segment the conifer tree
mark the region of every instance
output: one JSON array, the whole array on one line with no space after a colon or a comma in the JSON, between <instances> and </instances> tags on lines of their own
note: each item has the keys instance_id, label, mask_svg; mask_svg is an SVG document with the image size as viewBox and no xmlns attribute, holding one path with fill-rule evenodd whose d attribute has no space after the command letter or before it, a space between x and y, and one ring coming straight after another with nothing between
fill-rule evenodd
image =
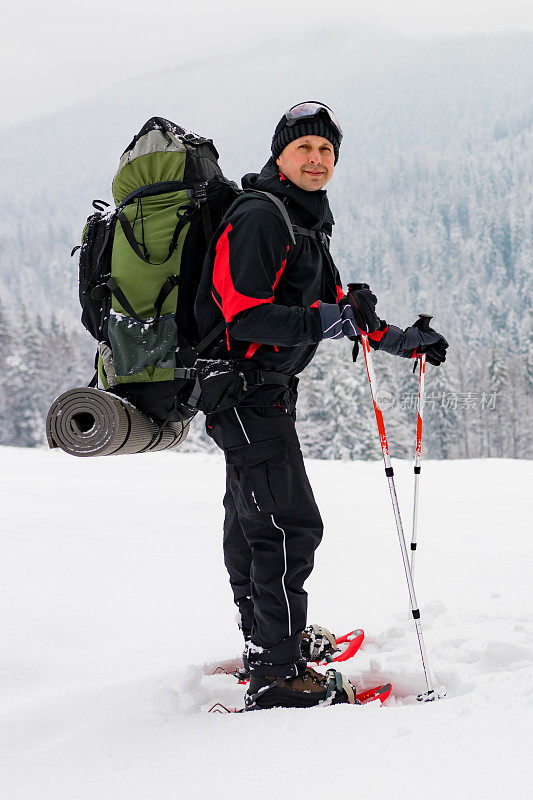
<instances>
[{"instance_id":1,"label":"conifer tree","mask_svg":"<svg viewBox=\"0 0 533 800\"><path fill-rule=\"evenodd\" d=\"M1 378L0 383L0 444L11 444L11 422L10 417L12 389L11 385L13 364L11 359L13 339L11 325L7 316L1 303L0 304L0 374Z\"/></svg>"}]
</instances>

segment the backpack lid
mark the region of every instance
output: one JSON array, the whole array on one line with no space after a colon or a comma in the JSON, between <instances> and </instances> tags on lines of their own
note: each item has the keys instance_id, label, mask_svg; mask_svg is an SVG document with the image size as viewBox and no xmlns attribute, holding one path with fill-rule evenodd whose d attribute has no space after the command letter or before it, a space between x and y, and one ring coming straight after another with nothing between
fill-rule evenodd
<instances>
[{"instance_id":1,"label":"backpack lid","mask_svg":"<svg viewBox=\"0 0 533 800\"><path fill-rule=\"evenodd\" d=\"M117 205L129 195L144 186L165 182L182 182L190 185L222 174L218 162L218 153L212 141L196 134L189 132L172 122L161 117L152 117L142 127L122 154L112 185L113 197Z\"/></svg>"}]
</instances>

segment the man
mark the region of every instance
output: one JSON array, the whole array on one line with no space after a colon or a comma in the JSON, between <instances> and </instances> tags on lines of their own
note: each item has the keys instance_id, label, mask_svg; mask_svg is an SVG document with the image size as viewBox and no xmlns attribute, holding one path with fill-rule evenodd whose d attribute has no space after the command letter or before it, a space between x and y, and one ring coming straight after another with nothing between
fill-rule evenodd
<instances>
[{"instance_id":1,"label":"man","mask_svg":"<svg viewBox=\"0 0 533 800\"><path fill-rule=\"evenodd\" d=\"M426 335L413 326L408 333L380 321L375 312L376 297L366 288L344 297L338 272L328 251L333 220L324 186L332 179L343 135L334 113L323 103L307 102L292 107L277 124L272 141L272 155L260 174L248 174L242 180L243 189L269 193L282 202L294 227L296 243L292 242L286 218L270 197L251 193L231 208L216 233L204 269L195 309L201 337L205 337L224 317L227 335L210 351L210 358L236 360L248 377L247 392L238 405L207 415L207 431L225 453L227 466L224 533L224 556L246 643L245 661L252 675L245 700L247 708L314 705L321 703L355 702L353 688L338 672L323 676L308 667L302 652L302 633L306 626L307 595L302 586L313 568L314 551L322 539L322 521L309 484L295 428L296 376L309 364L322 338L356 338L360 329L368 333L376 348L411 357L415 348L426 345L427 359L439 363L445 359L445 340L433 331Z\"/></svg>"}]
</instances>

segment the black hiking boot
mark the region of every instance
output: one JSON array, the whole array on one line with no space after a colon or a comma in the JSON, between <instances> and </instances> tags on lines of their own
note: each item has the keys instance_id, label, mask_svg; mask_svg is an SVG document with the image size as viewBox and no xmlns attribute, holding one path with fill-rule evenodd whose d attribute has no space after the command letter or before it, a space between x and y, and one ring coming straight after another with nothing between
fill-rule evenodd
<instances>
[{"instance_id":1,"label":"black hiking boot","mask_svg":"<svg viewBox=\"0 0 533 800\"><path fill-rule=\"evenodd\" d=\"M301 708L342 703L357 703L354 686L339 672L330 668L324 675L307 666L294 678L273 678L257 676L252 673L249 687L245 695L245 710L265 709L277 707L292 707Z\"/></svg>"}]
</instances>

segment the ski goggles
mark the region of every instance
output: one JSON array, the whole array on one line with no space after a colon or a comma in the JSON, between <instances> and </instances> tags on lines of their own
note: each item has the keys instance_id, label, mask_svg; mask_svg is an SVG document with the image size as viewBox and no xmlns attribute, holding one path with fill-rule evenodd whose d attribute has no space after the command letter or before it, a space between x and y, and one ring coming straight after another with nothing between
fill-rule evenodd
<instances>
[{"instance_id":1,"label":"ski goggles","mask_svg":"<svg viewBox=\"0 0 533 800\"><path fill-rule=\"evenodd\" d=\"M285 114L286 122L286 126L292 126L304 119L313 118L321 113L325 113L337 131L339 136L339 145L342 140L343 133L339 122L333 111L326 105L317 101L307 101L298 104L289 109Z\"/></svg>"}]
</instances>

